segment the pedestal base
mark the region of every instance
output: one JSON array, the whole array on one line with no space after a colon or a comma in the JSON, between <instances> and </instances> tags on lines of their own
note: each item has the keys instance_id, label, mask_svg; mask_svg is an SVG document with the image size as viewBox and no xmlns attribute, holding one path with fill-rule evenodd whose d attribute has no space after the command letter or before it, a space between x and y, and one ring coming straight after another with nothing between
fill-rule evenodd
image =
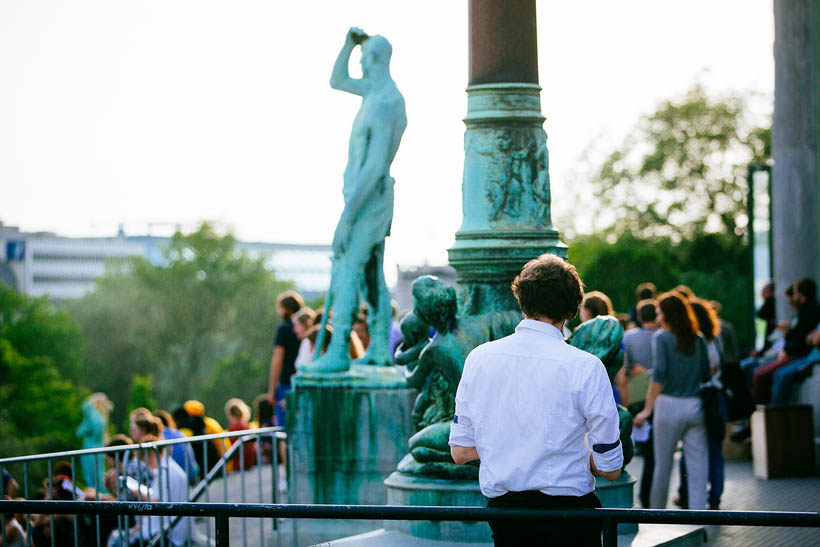
<instances>
[{"instance_id":1,"label":"pedestal base","mask_svg":"<svg viewBox=\"0 0 820 547\"><path fill-rule=\"evenodd\" d=\"M633 507L634 501L634 484L638 481L624 470L618 478L613 482L601 477L596 477L596 481L595 492L601 502L603 507L608 508L629 508ZM638 525L635 523L619 523L618 528L618 534L634 534L638 532Z\"/></svg>"},{"instance_id":2,"label":"pedestal base","mask_svg":"<svg viewBox=\"0 0 820 547\"><path fill-rule=\"evenodd\" d=\"M288 394L288 499L291 504L386 504L388 500L384 479L390 474L407 451L406 439L414 433L411 416L416 390L407 388L403 376L393 367L354 366L345 373L294 375L292 391ZM382 526L382 521L328 521L297 519L294 523L295 544L305 545L372 530Z\"/></svg>"},{"instance_id":3,"label":"pedestal base","mask_svg":"<svg viewBox=\"0 0 820 547\"><path fill-rule=\"evenodd\" d=\"M388 505L423 506L486 506L486 498L481 494L477 481L462 481L426 478L394 472L384 482L387 487ZM492 543L492 534L488 524L483 522L441 521L385 521L384 525L386 532L397 532L421 539L472 544L483 543Z\"/></svg>"}]
</instances>

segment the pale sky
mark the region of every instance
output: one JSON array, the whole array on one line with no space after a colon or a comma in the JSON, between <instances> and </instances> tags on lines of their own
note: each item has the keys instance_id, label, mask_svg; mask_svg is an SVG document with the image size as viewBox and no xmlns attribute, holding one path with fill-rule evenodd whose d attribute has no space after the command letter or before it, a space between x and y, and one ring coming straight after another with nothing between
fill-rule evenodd
<instances>
[{"instance_id":1,"label":"pale sky","mask_svg":"<svg viewBox=\"0 0 820 547\"><path fill-rule=\"evenodd\" d=\"M341 191L349 130L361 99L329 88L330 70L350 25L387 37L393 45L392 74L407 103L408 127L391 171L397 183L392 237L388 239L386 265L443 264L461 221L461 185L467 74L467 1L329 1L309 2L181 0L148 1L96 0L0 0L0 218L5 224L75 236L114 234L122 222L128 234L143 234L153 222L155 235L168 234L176 223L191 228L204 218L231 227L240 239L285 242L329 243L343 205ZM653 0L564 2L541 0L538 4L539 69L550 156L554 219L564 213L579 176L579 158L593 139L604 146L620 142L642 113L651 112L660 101L681 95L699 79L710 91L773 92L773 10L771 0Z\"/></svg>"}]
</instances>

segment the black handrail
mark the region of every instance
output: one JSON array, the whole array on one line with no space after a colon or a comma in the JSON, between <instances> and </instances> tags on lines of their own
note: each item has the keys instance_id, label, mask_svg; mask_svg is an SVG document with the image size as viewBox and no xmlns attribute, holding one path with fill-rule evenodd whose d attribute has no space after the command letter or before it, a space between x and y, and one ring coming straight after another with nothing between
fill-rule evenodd
<instances>
[{"instance_id":1,"label":"black handrail","mask_svg":"<svg viewBox=\"0 0 820 547\"><path fill-rule=\"evenodd\" d=\"M0 500L0 514L19 513L58 514L193 516L216 518L216 547L228 545L229 529L229 518L297 518L320 519L413 520L450 521L526 520L603 520L604 546L617 545L617 523L697 524L820 528L820 512L667 510L627 509L604 508L596 509L552 510L448 506L315 505L230 503L107 502L8 500Z\"/></svg>"}]
</instances>

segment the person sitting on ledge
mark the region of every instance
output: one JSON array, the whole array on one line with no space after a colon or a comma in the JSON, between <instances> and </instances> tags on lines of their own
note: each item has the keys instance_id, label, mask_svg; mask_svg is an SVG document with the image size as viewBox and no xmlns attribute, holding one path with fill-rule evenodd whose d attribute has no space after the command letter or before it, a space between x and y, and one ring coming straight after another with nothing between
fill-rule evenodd
<instances>
[{"instance_id":1,"label":"person sitting on ledge","mask_svg":"<svg viewBox=\"0 0 820 547\"><path fill-rule=\"evenodd\" d=\"M757 404L768 404L771 398L773 378L775 373L781 368L798 359L806 357L811 351L811 347L807 340L810 333L815 330L820 322L820 305L817 301L817 291L816 284L812 279L806 278L794 283L794 295L798 313L797 322L790 328L785 337L785 348L779 352L777 361L759 367L754 373L752 395Z\"/></svg>"},{"instance_id":2,"label":"person sitting on ledge","mask_svg":"<svg viewBox=\"0 0 820 547\"><path fill-rule=\"evenodd\" d=\"M565 322L575 316L583 296L583 286L573 266L557 256L546 254L527 263L511 285L524 315L514 334L478 347L467 356L455 401L455 411L449 442L454 462L461 464L480 459L479 484L491 507L510 507L568 509L602 507L595 493L595 475L614 481L620 474L624 461L620 439L619 417L606 368L599 358L565 343L561 331ZM602 527L600 522L513 522L489 521L496 545L564 544L583 545L600 545Z\"/></svg>"}]
</instances>

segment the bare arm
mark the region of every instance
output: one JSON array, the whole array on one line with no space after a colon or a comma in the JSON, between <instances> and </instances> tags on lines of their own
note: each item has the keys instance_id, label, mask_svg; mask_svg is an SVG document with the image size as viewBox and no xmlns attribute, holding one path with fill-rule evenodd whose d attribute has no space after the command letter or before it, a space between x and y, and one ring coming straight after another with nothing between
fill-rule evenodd
<instances>
[{"instance_id":1,"label":"bare arm","mask_svg":"<svg viewBox=\"0 0 820 547\"><path fill-rule=\"evenodd\" d=\"M610 481L614 481L620 476L622 469L618 469L610 472L599 471L594 464L594 459L591 451L589 455L590 465L590 469L593 475L602 477Z\"/></svg>"},{"instance_id":2,"label":"bare arm","mask_svg":"<svg viewBox=\"0 0 820 547\"><path fill-rule=\"evenodd\" d=\"M468 463L468 462L478 460L479 456L475 447L451 446L451 455L455 463L461 465Z\"/></svg>"},{"instance_id":3,"label":"bare arm","mask_svg":"<svg viewBox=\"0 0 820 547\"><path fill-rule=\"evenodd\" d=\"M650 382L645 403L644 409L634 417L634 425L641 426L651 414L657 397L660 394L663 384L653 381Z\"/></svg>"},{"instance_id":4,"label":"bare arm","mask_svg":"<svg viewBox=\"0 0 820 547\"><path fill-rule=\"evenodd\" d=\"M350 77L348 70L349 57L353 49L356 45L356 40L365 33L359 29L353 26L347 33L344 44L335 62L330 80L330 84L332 88L344 91L358 95L363 95L366 85L363 79L355 79Z\"/></svg>"},{"instance_id":5,"label":"bare arm","mask_svg":"<svg viewBox=\"0 0 820 547\"><path fill-rule=\"evenodd\" d=\"M279 345L275 346L270 365L269 393L268 394L271 401L275 401L275 395L283 367L285 348Z\"/></svg>"}]
</instances>

